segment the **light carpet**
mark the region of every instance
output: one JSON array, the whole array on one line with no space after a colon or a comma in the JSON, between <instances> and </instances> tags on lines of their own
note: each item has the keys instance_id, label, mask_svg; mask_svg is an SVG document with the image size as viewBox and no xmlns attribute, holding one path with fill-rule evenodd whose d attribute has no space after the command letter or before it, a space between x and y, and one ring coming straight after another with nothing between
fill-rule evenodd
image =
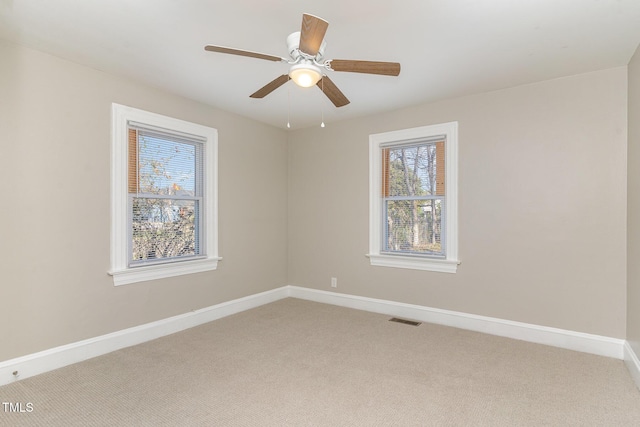
<instances>
[{"instance_id":1,"label":"light carpet","mask_svg":"<svg viewBox=\"0 0 640 427\"><path fill-rule=\"evenodd\" d=\"M622 361L427 323L416 327L387 321L389 316L289 298L171 335L1 387L0 401L32 403L32 413L5 413L0 406L0 425L9 426L640 426L640 394Z\"/></svg>"}]
</instances>

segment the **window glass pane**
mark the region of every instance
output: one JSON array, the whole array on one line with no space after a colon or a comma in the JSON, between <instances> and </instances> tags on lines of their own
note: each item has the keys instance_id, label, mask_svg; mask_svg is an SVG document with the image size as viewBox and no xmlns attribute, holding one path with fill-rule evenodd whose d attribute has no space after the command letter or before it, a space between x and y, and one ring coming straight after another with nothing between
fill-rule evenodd
<instances>
[{"instance_id":1,"label":"window glass pane","mask_svg":"<svg viewBox=\"0 0 640 427\"><path fill-rule=\"evenodd\" d=\"M138 193L143 193L161 195L183 195L196 196L200 190L196 178L197 169L196 160L198 147L194 144L183 142L164 135L160 135L145 131L139 131L138 138Z\"/></svg>"},{"instance_id":2,"label":"window glass pane","mask_svg":"<svg viewBox=\"0 0 640 427\"><path fill-rule=\"evenodd\" d=\"M428 200L390 200L385 202L386 232L386 237L383 250L390 252L401 252L438 255L443 253L441 244L443 199L430 199Z\"/></svg>"},{"instance_id":3,"label":"window glass pane","mask_svg":"<svg viewBox=\"0 0 640 427\"><path fill-rule=\"evenodd\" d=\"M444 165L438 164L442 161L444 152L436 149L436 145L441 148L444 144L440 142L414 146L384 149L383 161L388 161L388 165L383 165L383 185L385 196L407 196L444 195L444 182L437 182L444 171Z\"/></svg>"},{"instance_id":4,"label":"window glass pane","mask_svg":"<svg viewBox=\"0 0 640 427\"><path fill-rule=\"evenodd\" d=\"M198 200L182 200L143 198L133 197L132 243L132 261L156 260L192 256L200 254L196 223L198 223Z\"/></svg>"}]
</instances>

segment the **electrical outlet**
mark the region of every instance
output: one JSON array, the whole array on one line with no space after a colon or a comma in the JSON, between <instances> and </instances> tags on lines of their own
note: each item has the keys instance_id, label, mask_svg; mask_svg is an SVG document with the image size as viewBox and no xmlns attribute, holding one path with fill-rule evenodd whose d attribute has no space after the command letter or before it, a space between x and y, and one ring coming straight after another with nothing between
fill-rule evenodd
<instances>
[{"instance_id":1,"label":"electrical outlet","mask_svg":"<svg viewBox=\"0 0 640 427\"><path fill-rule=\"evenodd\" d=\"M331 280L331 287L333 288L337 288L337 279L336 277L332 277Z\"/></svg>"}]
</instances>

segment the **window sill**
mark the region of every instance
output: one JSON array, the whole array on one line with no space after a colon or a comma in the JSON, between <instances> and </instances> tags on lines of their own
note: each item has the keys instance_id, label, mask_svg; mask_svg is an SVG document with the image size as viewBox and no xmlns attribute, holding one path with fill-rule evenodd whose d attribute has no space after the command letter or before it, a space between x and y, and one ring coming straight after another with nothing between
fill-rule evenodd
<instances>
[{"instance_id":1,"label":"window sill","mask_svg":"<svg viewBox=\"0 0 640 427\"><path fill-rule=\"evenodd\" d=\"M114 285L117 286L139 282L165 278L207 271L218 269L217 268L218 261L223 259L219 257L205 258L207 259L178 262L167 264L145 266L109 271L108 273L113 277Z\"/></svg>"},{"instance_id":2,"label":"window sill","mask_svg":"<svg viewBox=\"0 0 640 427\"><path fill-rule=\"evenodd\" d=\"M410 256L371 254L366 255L370 260L370 264L373 266L400 268L418 270L439 272L446 273L456 273L460 261L455 260L428 258Z\"/></svg>"}]
</instances>

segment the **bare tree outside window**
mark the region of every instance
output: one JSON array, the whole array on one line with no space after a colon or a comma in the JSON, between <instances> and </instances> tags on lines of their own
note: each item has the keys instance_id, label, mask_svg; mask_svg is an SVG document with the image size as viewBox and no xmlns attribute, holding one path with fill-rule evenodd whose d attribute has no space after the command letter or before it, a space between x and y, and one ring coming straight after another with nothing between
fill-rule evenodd
<instances>
[{"instance_id":1,"label":"bare tree outside window","mask_svg":"<svg viewBox=\"0 0 640 427\"><path fill-rule=\"evenodd\" d=\"M441 240L444 203L443 158L443 142L417 144L383 149L383 205L386 221L383 251L390 252L443 255Z\"/></svg>"},{"instance_id":2,"label":"bare tree outside window","mask_svg":"<svg viewBox=\"0 0 640 427\"><path fill-rule=\"evenodd\" d=\"M130 129L136 136L130 135L130 144L136 143L135 149L130 149L130 162L135 162L135 173L131 173L129 184L131 200L131 233L132 237L131 262L136 263L167 259L176 259L199 255L199 233L201 193L198 164L201 156L201 150L197 143L189 142L167 135Z\"/></svg>"}]
</instances>

